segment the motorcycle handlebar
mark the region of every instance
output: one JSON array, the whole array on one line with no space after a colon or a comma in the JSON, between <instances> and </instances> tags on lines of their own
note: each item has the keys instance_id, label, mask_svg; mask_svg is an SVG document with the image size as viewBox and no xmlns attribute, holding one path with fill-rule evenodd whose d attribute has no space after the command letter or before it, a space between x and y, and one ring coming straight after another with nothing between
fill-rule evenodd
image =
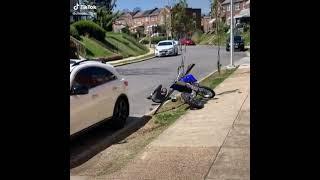
<instances>
[{"instance_id":1,"label":"motorcycle handlebar","mask_svg":"<svg viewBox=\"0 0 320 180\"><path fill-rule=\"evenodd\" d=\"M195 65L194 63L189 65L188 66L188 67L185 73L185 75L188 74Z\"/></svg>"}]
</instances>

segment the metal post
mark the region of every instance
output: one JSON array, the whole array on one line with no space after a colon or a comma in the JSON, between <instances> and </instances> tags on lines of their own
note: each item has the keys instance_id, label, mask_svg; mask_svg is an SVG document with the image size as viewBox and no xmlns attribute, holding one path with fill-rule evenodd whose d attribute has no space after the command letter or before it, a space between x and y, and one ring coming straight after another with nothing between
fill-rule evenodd
<instances>
[{"instance_id":1,"label":"metal post","mask_svg":"<svg viewBox=\"0 0 320 180\"><path fill-rule=\"evenodd\" d=\"M148 27L149 41L149 48L151 48L151 36L150 27ZM150 25L149 24L149 26L150 26Z\"/></svg>"},{"instance_id":2,"label":"metal post","mask_svg":"<svg viewBox=\"0 0 320 180\"><path fill-rule=\"evenodd\" d=\"M232 67L234 66L233 61L233 53L234 49L233 40L234 40L233 35L233 0L231 0L230 5L230 62L231 60L230 65Z\"/></svg>"}]
</instances>

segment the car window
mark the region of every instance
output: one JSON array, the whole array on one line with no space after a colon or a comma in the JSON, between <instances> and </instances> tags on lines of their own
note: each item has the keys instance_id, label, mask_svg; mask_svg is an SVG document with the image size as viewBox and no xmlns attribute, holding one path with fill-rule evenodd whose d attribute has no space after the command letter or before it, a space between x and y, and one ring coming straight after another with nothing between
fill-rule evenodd
<instances>
[{"instance_id":1,"label":"car window","mask_svg":"<svg viewBox=\"0 0 320 180\"><path fill-rule=\"evenodd\" d=\"M172 42L161 42L157 45L160 46L172 45Z\"/></svg>"},{"instance_id":2,"label":"car window","mask_svg":"<svg viewBox=\"0 0 320 180\"><path fill-rule=\"evenodd\" d=\"M73 80L73 85L77 85L76 84L87 86L90 89L116 79L116 76L109 71L103 68L97 67L87 67L89 68L85 68L79 71L75 77L74 82Z\"/></svg>"},{"instance_id":3,"label":"car window","mask_svg":"<svg viewBox=\"0 0 320 180\"><path fill-rule=\"evenodd\" d=\"M242 37L240 36L234 36L234 41L241 41L242 39ZM230 42L230 38L228 37L226 41L229 42Z\"/></svg>"},{"instance_id":4,"label":"car window","mask_svg":"<svg viewBox=\"0 0 320 180\"><path fill-rule=\"evenodd\" d=\"M235 36L234 39L234 41L241 41L241 36Z\"/></svg>"}]
</instances>

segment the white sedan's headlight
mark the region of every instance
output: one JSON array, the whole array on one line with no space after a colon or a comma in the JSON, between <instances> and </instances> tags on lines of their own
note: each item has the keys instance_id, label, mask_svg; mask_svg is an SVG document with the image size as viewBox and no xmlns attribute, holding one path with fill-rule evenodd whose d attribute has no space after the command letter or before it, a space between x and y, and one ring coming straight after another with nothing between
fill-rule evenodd
<instances>
[{"instance_id":1,"label":"white sedan's headlight","mask_svg":"<svg viewBox=\"0 0 320 180\"><path fill-rule=\"evenodd\" d=\"M173 48L169 48L168 51L173 51Z\"/></svg>"}]
</instances>

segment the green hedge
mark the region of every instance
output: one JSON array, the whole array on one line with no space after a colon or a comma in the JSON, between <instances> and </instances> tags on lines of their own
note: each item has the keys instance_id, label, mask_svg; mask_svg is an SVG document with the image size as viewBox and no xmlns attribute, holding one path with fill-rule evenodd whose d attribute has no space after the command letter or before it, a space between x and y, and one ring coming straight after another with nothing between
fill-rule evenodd
<instances>
[{"instance_id":1,"label":"green hedge","mask_svg":"<svg viewBox=\"0 0 320 180\"><path fill-rule=\"evenodd\" d=\"M76 28L72 25L70 25L70 35L79 40L80 40L80 36Z\"/></svg>"},{"instance_id":2,"label":"green hedge","mask_svg":"<svg viewBox=\"0 0 320 180\"><path fill-rule=\"evenodd\" d=\"M94 37L95 39L103 41L105 39L105 35L106 31L97 24L91 21L85 20L81 20L72 24L76 29L78 31L79 35L84 35L88 34L90 37Z\"/></svg>"},{"instance_id":3,"label":"green hedge","mask_svg":"<svg viewBox=\"0 0 320 180\"><path fill-rule=\"evenodd\" d=\"M167 37L165 36L161 36L157 37L153 37L151 38L151 42L152 44L156 44L160 41L167 40ZM143 44L148 44L149 42L149 38L148 37L144 38L141 42Z\"/></svg>"}]
</instances>

